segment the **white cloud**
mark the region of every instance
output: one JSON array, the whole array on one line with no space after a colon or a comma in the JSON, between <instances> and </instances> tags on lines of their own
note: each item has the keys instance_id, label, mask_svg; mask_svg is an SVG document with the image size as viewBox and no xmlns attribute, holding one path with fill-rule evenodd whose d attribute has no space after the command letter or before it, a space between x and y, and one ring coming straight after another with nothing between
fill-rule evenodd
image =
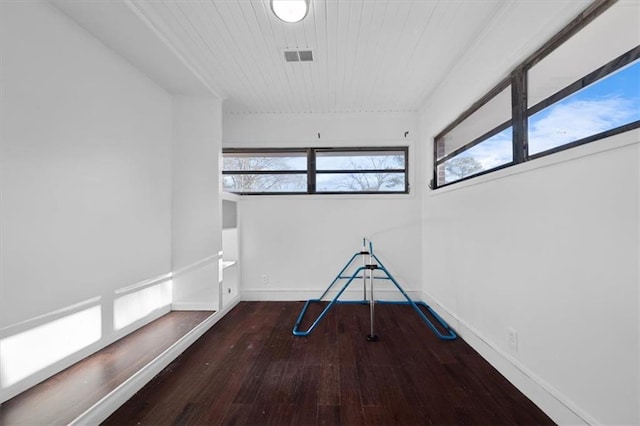
<instances>
[{"instance_id":1,"label":"white cloud","mask_svg":"<svg viewBox=\"0 0 640 426\"><path fill-rule=\"evenodd\" d=\"M634 115L638 115L638 105L634 104L631 100L619 97L610 97L610 98L575 100L567 100L549 108L533 116L529 124L529 153L535 153L584 138L619 126L632 121Z\"/></svg>"},{"instance_id":2,"label":"white cloud","mask_svg":"<svg viewBox=\"0 0 640 426\"><path fill-rule=\"evenodd\" d=\"M474 157L477 161L481 163L484 171L512 161L512 135L510 129L509 130L499 134L467 151L468 156Z\"/></svg>"}]
</instances>

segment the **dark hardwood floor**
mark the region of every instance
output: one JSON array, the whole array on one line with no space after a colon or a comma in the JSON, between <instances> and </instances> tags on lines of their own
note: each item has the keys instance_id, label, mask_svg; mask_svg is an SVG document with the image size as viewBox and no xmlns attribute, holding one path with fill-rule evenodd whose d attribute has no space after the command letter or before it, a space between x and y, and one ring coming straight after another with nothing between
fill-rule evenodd
<instances>
[{"instance_id":1,"label":"dark hardwood floor","mask_svg":"<svg viewBox=\"0 0 640 426\"><path fill-rule=\"evenodd\" d=\"M295 337L290 332L303 303L295 302L242 302L107 420L106 425L173 424L208 425L224 424L273 425L338 425L445 424L530 425L553 424L551 420L462 340L439 341L407 305L377 305L376 315L378 342L366 342L369 324L368 307L360 305L339 305L331 311L309 337ZM321 306L315 306L306 317L307 324Z\"/></svg>"},{"instance_id":2,"label":"dark hardwood floor","mask_svg":"<svg viewBox=\"0 0 640 426\"><path fill-rule=\"evenodd\" d=\"M0 425L65 425L72 421L118 386L212 314L212 311L179 312L175 311L167 314L130 334L26 391L0 405Z\"/></svg>"}]
</instances>

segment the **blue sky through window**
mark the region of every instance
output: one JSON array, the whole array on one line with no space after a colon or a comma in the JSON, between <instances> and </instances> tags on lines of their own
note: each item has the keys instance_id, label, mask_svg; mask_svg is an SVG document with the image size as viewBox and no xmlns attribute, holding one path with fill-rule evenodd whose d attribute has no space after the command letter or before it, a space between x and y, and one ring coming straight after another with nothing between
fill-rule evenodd
<instances>
[{"instance_id":1,"label":"blue sky through window","mask_svg":"<svg viewBox=\"0 0 640 426\"><path fill-rule=\"evenodd\" d=\"M529 134L529 154L535 154L640 120L640 59L632 63L536 113L529 118L528 128ZM508 128L445 162L445 181L449 182L511 162L513 158L512 147L512 129ZM456 162L460 162L465 158L472 158L477 162L476 166L465 163L465 170L472 170L466 174L456 167Z\"/></svg>"},{"instance_id":2,"label":"blue sky through window","mask_svg":"<svg viewBox=\"0 0 640 426\"><path fill-rule=\"evenodd\" d=\"M501 165L509 163L513 160L512 147L512 128L510 127L501 132L448 160L444 162L445 174L445 182L452 182L473 174L492 169ZM467 158L476 160L470 163L463 160Z\"/></svg>"},{"instance_id":3,"label":"blue sky through window","mask_svg":"<svg viewBox=\"0 0 640 426\"><path fill-rule=\"evenodd\" d=\"M605 77L535 114L529 118L529 153L534 154L627 124L635 121L640 120L640 61L636 61L616 72Z\"/></svg>"}]
</instances>

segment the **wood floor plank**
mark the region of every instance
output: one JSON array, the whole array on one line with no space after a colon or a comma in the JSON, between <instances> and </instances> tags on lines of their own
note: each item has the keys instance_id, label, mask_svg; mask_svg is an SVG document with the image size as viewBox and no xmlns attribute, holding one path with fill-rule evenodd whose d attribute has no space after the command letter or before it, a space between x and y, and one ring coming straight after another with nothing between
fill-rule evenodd
<instances>
[{"instance_id":1,"label":"wood floor plank","mask_svg":"<svg viewBox=\"0 0 640 426\"><path fill-rule=\"evenodd\" d=\"M339 371L340 392L341 424L362 424L364 421L362 403L362 397L360 391L360 382L357 371L351 364L347 365L341 364Z\"/></svg>"},{"instance_id":2,"label":"wood floor plank","mask_svg":"<svg viewBox=\"0 0 640 426\"><path fill-rule=\"evenodd\" d=\"M115 425L154 424L231 425L307 425L330 424L362 425L399 424L477 424L508 425L528 424L545 425L554 423L461 339L446 341L438 340L410 307L399 305L376 305L376 329L381 339L377 342L368 342L364 336L370 331L367 305L339 305L332 309L308 337L295 337L290 332L303 304L298 302L242 302L138 394L128 401L104 423Z\"/></svg>"},{"instance_id":3,"label":"wood floor plank","mask_svg":"<svg viewBox=\"0 0 640 426\"><path fill-rule=\"evenodd\" d=\"M145 403L139 410L122 407L130 418L146 424L162 424L168 422L168 419L177 417L180 413L176 413L170 402L179 405L186 405L201 397L207 401L201 406L208 412L210 398L216 397L233 378L235 373L241 370L236 369L233 360L242 354L248 357L252 354L252 350L247 348L259 344L251 335L238 344L238 335L243 333L244 325L237 320L255 312L251 305L244 305L232 311L207 333L208 338L215 340L217 344L213 346L203 342L202 337L189 349L201 347L202 350L188 350L175 360L135 396L145 399L152 397L154 391L160 387L167 390L160 401L153 405ZM183 366L189 366L183 375L172 374L176 370L180 370ZM235 381L242 384L243 378ZM229 406L224 406L225 413Z\"/></svg>"},{"instance_id":4,"label":"wood floor plank","mask_svg":"<svg viewBox=\"0 0 640 426\"><path fill-rule=\"evenodd\" d=\"M326 426L333 426L341 424L341 406L337 405L320 405L318 408L318 420L316 424Z\"/></svg>"},{"instance_id":5,"label":"wood floor plank","mask_svg":"<svg viewBox=\"0 0 640 426\"><path fill-rule=\"evenodd\" d=\"M318 392L321 374L321 366L315 365L305 365L302 370L302 374L300 378L299 390L296 396L296 412L294 418L294 424L299 425L314 425L317 423L319 399Z\"/></svg>"},{"instance_id":6,"label":"wood floor plank","mask_svg":"<svg viewBox=\"0 0 640 426\"><path fill-rule=\"evenodd\" d=\"M248 420L249 412L253 406L250 404L240 404L232 403L229 408L221 424L230 425L248 425Z\"/></svg>"}]
</instances>

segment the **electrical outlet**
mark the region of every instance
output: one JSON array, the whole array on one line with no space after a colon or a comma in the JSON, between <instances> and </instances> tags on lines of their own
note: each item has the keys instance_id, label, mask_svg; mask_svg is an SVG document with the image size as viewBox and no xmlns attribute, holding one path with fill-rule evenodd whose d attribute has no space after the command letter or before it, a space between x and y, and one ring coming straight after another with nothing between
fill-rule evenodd
<instances>
[{"instance_id":1,"label":"electrical outlet","mask_svg":"<svg viewBox=\"0 0 640 426\"><path fill-rule=\"evenodd\" d=\"M518 335L516 330L512 328L509 328L508 331L508 336L507 334L509 348L515 352L519 351L518 350Z\"/></svg>"},{"instance_id":2,"label":"electrical outlet","mask_svg":"<svg viewBox=\"0 0 640 426\"><path fill-rule=\"evenodd\" d=\"M262 275L262 277L263 285L268 286L269 284L269 276L267 275Z\"/></svg>"}]
</instances>

